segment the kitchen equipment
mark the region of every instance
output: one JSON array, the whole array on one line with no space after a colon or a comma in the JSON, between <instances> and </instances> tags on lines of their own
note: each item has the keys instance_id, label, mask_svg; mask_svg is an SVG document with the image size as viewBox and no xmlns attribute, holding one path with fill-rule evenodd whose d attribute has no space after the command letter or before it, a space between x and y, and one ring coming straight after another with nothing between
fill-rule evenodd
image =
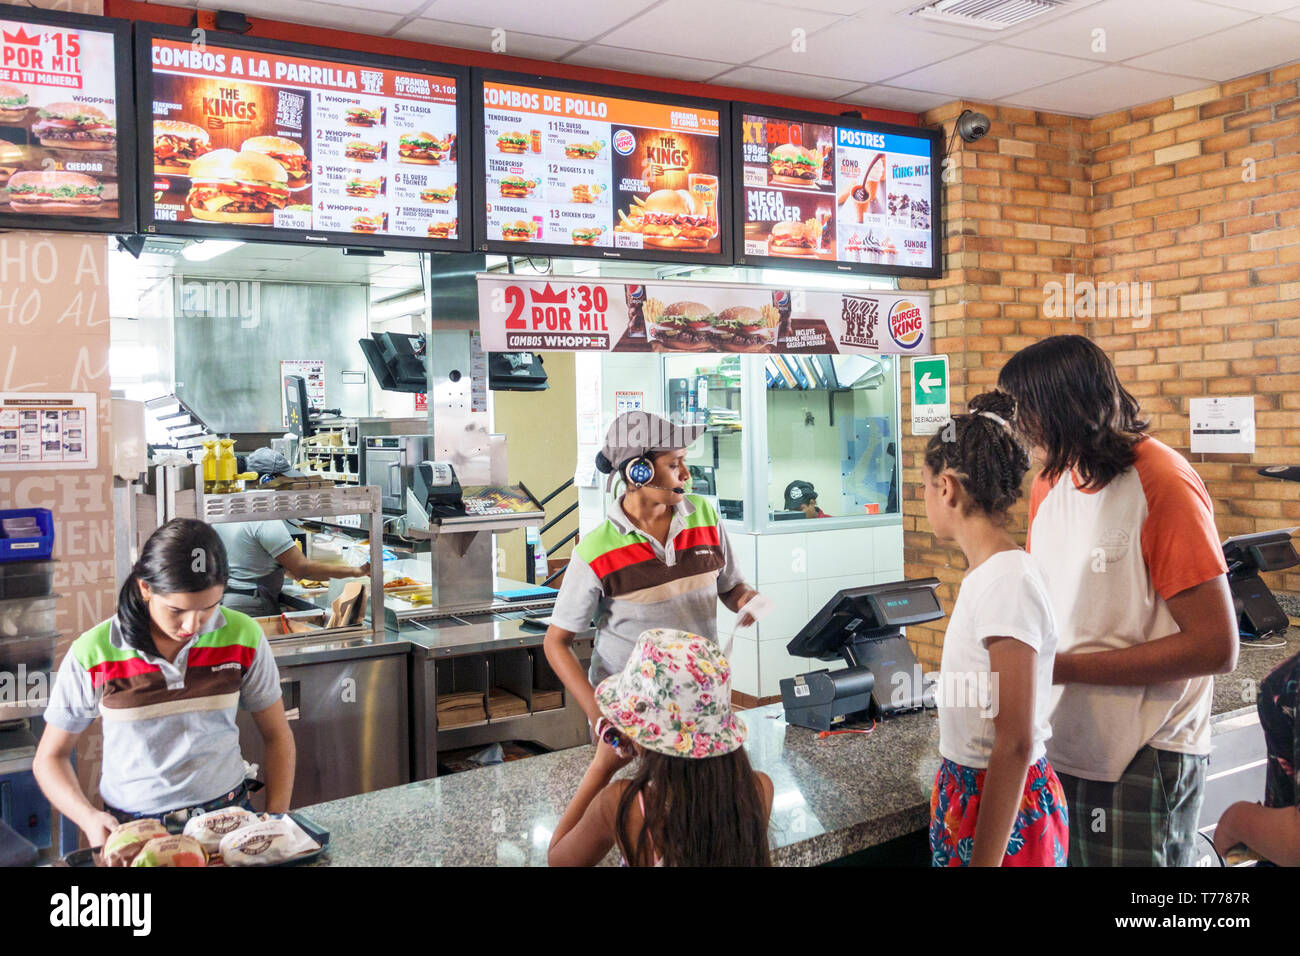
<instances>
[{"instance_id":1,"label":"kitchen equipment","mask_svg":"<svg viewBox=\"0 0 1300 956\"><path fill-rule=\"evenodd\" d=\"M1230 537L1223 544L1224 555L1228 565L1228 578L1241 635L1259 637L1286 630L1289 624L1288 616L1260 576L1259 571L1274 571L1293 567L1300 562L1291 538L1297 527Z\"/></svg>"},{"instance_id":2,"label":"kitchen equipment","mask_svg":"<svg viewBox=\"0 0 1300 956\"><path fill-rule=\"evenodd\" d=\"M934 577L840 590L786 646L791 656L846 661L848 669L837 671L819 670L779 681L787 722L821 731L854 720L866 720L920 709L928 703L919 663L903 637L903 626L942 618L943 614L934 590L940 582Z\"/></svg>"},{"instance_id":3,"label":"kitchen equipment","mask_svg":"<svg viewBox=\"0 0 1300 956\"><path fill-rule=\"evenodd\" d=\"M382 509L388 514L401 514L407 510L407 492L419 463L431 459L433 440L431 435L373 435L365 437L363 449L364 461L363 477L366 482L380 487Z\"/></svg>"},{"instance_id":4,"label":"kitchen equipment","mask_svg":"<svg viewBox=\"0 0 1300 956\"><path fill-rule=\"evenodd\" d=\"M37 560L51 558L54 538L52 511L42 508L0 510L0 562Z\"/></svg>"}]
</instances>

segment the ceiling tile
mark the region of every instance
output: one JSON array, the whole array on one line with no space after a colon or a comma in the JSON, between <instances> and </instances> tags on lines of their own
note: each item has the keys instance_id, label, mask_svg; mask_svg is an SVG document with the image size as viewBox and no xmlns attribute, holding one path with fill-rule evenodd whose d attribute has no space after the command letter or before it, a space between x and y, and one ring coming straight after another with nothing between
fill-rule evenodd
<instances>
[{"instance_id":1,"label":"ceiling tile","mask_svg":"<svg viewBox=\"0 0 1300 956\"><path fill-rule=\"evenodd\" d=\"M601 0L597 4L586 0L550 0L530 5L518 4L486 3L481 0L434 0L421 14L427 18L493 28L502 27L510 34L517 30L525 33L583 40L591 40L653 6L656 0Z\"/></svg>"},{"instance_id":2,"label":"ceiling tile","mask_svg":"<svg viewBox=\"0 0 1300 956\"><path fill-rule=\"evenodd\" d=\"M858 15L869 11L887 15L893 12L898 6L898 0L761 0L767 4L801 10L812 10L846 16Z\"/></svg>"},{"instance_id":3,"label":"ceiling tile","mask_svg":"<svg viewBox=\"0 0 1300 956\"><path fill-rule=\"evenodd\" d=\"M398 38L474 50L490 50L493 40L491 28L427 19L418 19L407 24L393 34ZM511 30L505 35L506 49L497 51L505 55L550 60L556 60L575 48L576 43L571 40L525 34Z\"/></svg>"},{"instance_id":4,"label":"ceiling tile","mask_svg":"<svg viewBox=\"0 0 1300 956\"><path fill-rule=\"evenodd\" d=\"M909 16L911 11L924 5L924 0L913 0L909 3L905 0L900 4L894 4L893 22L900 25L906 25L931 34L939 34L971 39L980 42L1007 39L1093 5L1102 0L1071 0L1059 9L1041 14L1004 30L989 30L930 20L917 16ZM1148 3L1154 0L1133 0L1137 2Z\"/></svg>"},{"instance_id":5,"label":"ceiling tile","mask_svg":"<svg viewBox=\"0 0 1300 956\"><path fill-rule=\"evenodd\" d=\"M1300 20L1300 6L1298 6L1279 14L1282 18L1290 20Z\"/></svg>"},{"instance_id":6,"label":"ceiling tile","mask_svg":"<svg viewBox=\"0 0 1300 956\"><path fill-rule=\"evenodd\" d=\"M219 8L243 13L254 18L267 18L312 26L320 26L344 30L356 30L358 11L351 8L301 0L276 0L274 8L269 10L265 0L221 0ZM377 34L389 31L400 22L401 17L390 13L367 11L366 32ZM302 42L309 43L313 42L310 31L303 31Z\"/></svg>"},{"instance_id":7,"label":"ceiling tile","mask_svg":"<svg viewBox=\"0 0 1300 956\"><path fill-rule=\"evenodd\" d=\"M858 106L866 106L920 113L951 102L954 98L946 94L927 93L901 89L885 86L868 86L840 98L842 102Z\"/></svg>"},{"instance_id":8,"label":"ceiling tile","mask_svg":"<svg viewBox=\"0 0 1300 956\"><path fill-rule=\"evenodd\" d=\"M1130 0L1106 0L1084 10L1021 33L1004 41L1011 46L1113 62L1156 51L1192 38L1206 35L1248 21L1253 14L1194 0L1163 0L1159 3L1135 3ZM1093 50L1097 38L1093 32L1102 29L1105 50Z\"/></svg>"},{"instance_id":9,"label":"ceiling tile","mask_svg":"<svg viewBox=\"0 0 1300 956\"><path fill-rule=\"evenodd\" d=\"M619 70L644 74L666 76L689 81L704 81L729 68L731 64L600 45L587 46L565 58L566 63L589 67Z\"/></svg>"},{"instance_id":10,"label":"ceiling tile","mask_svg":"<svg viewBox=\"0 0 1300 956\"><path fill-rule=\"evenodd\" d=\"M600 39L610 45L708 59L720 58L739 64L792 43L792 30L803 29L810 35L834 21L836 16L737 0L666 0L659 5Z\"/></svg>"},{"instance_id":11,"label":"ceiling tile","mask_svg":"<svg viewBox=\"0 0 1300 956\"><path fill-rule=\"evenodd\" d=\"M1215 81L1222 81L1267 70L1278 65L1294 61L1300 53L1300 24L1273 18L1254 20L1207 37L1129 61L1130 66L1163 72L1202 77Z\"/></svg>"},{"instance_id":12,"label":"ceiling tile","mask_svg":"<svg viewBox=\"0 0 1300 956\"><path fill-rule=\"evenodd\" d=\"M953 94L968 99L997 99L1022 90L1095 69L1096 64L1087 60L990 44L980 49L962 54L934 65L893 78L890 85L922 91Z\"/></svg>"},{"instance_id":13,"label":"ceiling tile","mask_svg":"<svg viewBox=\"0 0 1300 956\"><path fill-rule=\"evenodd\" d=\"M819 75L858 81L864 83L885 79L975 48L978 44L972 40L929 34L913 28L878 22L869 16L837 24L808 37L806 52L796 53L787 47L760 58L751 65L796 72L806 73L814 70Z\"/></svg>"},{"instance_id":14,"label":"ceiling tile","mask_svg":"<svg viewBox=\"0 0 1300 956\"><path fill-rule=\"evenodd\" d=\"M713 78L712 82L719 85L761 90L794 96L833 99L846 95L858 86L854 82L751 67L743 67Z\"/></svg>"},{"instance_id":15,"label":"ceiling tile","mask_svg":"<svg viewBox=\"0 0 1300 956\"><path fill-rule=\"evenodd\" d=\"M1212 3L1258 14L1273 14L1294 6L1294 0L1207 0Z\"/></svg>"},{"instance_id":16,"label":"ceiling tile","mask_svg":"<svg viewBox=\"0 0 1300 956\"><path fill-rule=\"evenodd\" d=\"M1149 72L1118 65L1110 65L1089 73L1065 79L1007 97L1005 103L1045 111L1092 117L1203 88L1205 80Z\"/></svg>"}]
</instances>

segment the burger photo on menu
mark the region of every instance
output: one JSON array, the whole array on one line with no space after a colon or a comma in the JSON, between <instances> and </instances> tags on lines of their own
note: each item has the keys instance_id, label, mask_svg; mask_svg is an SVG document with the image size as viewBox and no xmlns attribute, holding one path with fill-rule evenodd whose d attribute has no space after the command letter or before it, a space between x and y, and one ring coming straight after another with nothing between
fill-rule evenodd
<instances>
[{"instance_id":1,"label":"burger photo on menu","mask_svg":"<svg viewBox=\"0 0 1300 956\"><path fill-rule=\"evenodd\" d=\"M357 106L347 107L345 115L345 123L350 126L361 127L371 127L383 124L385 111L381 106L370 110Z\"/></svg>"},{"instance_id":2,"label":"burger photo on menu","mask_svg":"<svg viewBox=\"0 0 1300 956\"><path fill-rule=\"evenodd\" d=\"M615 226L616 231L642 234L644 245L667 249L682 250L707 248L716 231L716 223L708 216L705 204L686 189L663 189L652 192L643 200L638 196L633 196L633 205L625 214L623 210L618 210L619 224Z\"/></svg>"},{"instance_id":3,"label":"burger photo on menu","mask_svg":"<svg viewBox=\"0 0 1300 956\"><path fill-rule=\"evenodd\" d=\"M604 228L599 226L574 227L571 231L572 242L576 245L594 245L604 233Z\"/></svg>"},{"instance_id":4,"label":"burger photo on menu","mask_svg":"<svg viewBox=\"0 0 1300 956\"><path fill-rule=\"evenodd\" d=\"M499 179L499 192L502 197L513 198L524 198L529 196L538 185L538 181L528 179L522 176L507 174Z\"/></svg>"},{"instance_id":5,"label":"burger photo on menu","mask_svg":"<svg viewBox=\"0 0 1300 956\"><path fill-rule=\"evenodd\" d=\"M685 300L666 305L656 299L648 299L642 308L650 340L659 342L666 348L679 351L707 351L713 347L710 333L713 327L713 310L708 306L697 301Z\"/></svg>"},{"instance_id":6,"label":"burger photo on menu","mask_svg":"<svg viewBox=\"0 0 1300 956\"><path fill-rule=\"evenodd\" d=\"M523 131L515 130L499 134L497 138L497 147L501 152L512 153L524 153L529 143L529 138Z\"/></svg>"},{"instance_id":7,"label":"burger photo on menu","mask_svg":"<svg viewBox=\"0 0 1300 956\"><path fill-rule=\"evenodd\" d=\"M249 138L242 143L242 150L262 153L278 163L284 168L290 182L302 183L308 175L307 159L303 147L296 141L282 137L269 135Z\"/></svg>"},{"instance_id":8,"label":"burger photo on menu","mask_svg":"<svg viewBox=\"0 0 1300 956\"><path fill-rule=\"evenodd\" d=\"M768 241L768 251L770 255L791 256L813 256L817 254L823 226L815 217L804 221L782 221L773 223Z\"/></svg>"},{"instance_id":9,"label":"burger photo on menu","mask_svg":"<svg viewBox=\"0 0 1300 956\"><path fill-rule=\"evenodd\" d=\"M37 112L38 120L32 125L32 132L43 146L67 149L92 150L113 150L116 146L116 122L95 106L70 102L57 102L41 107Z\"/></svg>"},{"instance_id":10,"label":"burger photo on menu","mask_svg":"<svg viewBox=\"0 0 1300 956\"><path fill-rule=\"evenodd\" d=\"M456 235L458 220L455 219L432 222L427 226L427 237L435 239L454 239Z\"/></svg>"},{"instance_id":11,"label":"burger photo on menu","mask_svg":"<svg viewBox=\"0 0 1300 956\"><path fill-rule=\"evenodd\" d=\"M155 120L153 125L154 145L154 171L161 174L185 174L193 160L211 150L211 137L207 130L187 122L172 120Z\"/></svg>"},{"instance_id":12,"label":"burger photo on menu","mask_svg":"<svg viewBox=\"0 0 1300 956\"><path fill-rule=\"evenodd\" d=\"M370 179L362 177L357 171L349 176L345 186L345 191L347 195L360 198L376 198L385 191L385 178L381 176Z\"/></svg>"},{"instance_id":13,"label":"burger photo on menu","mask_svg":"<svg viewBox=\"0 0 1300 956\"><path fill-rule=\"evenodd\" d=\"M237 153L231 149L220 149L201 156L190 165L191 187L186 202L189 213L195 218L207 221L267 225L273 224L275 211L289 205L288 175L283 165L262 152L246 150Z\"/></svg>"},{"instance_id":14,"label":"burger photo on menu","mask_svg":"<svg viewBox=\"0 0 1300 956\"><path fill-rule=\"evenodd\" d=\"M16 213L44 213L91 214L102 205L102 184L92 177L78 172L47 170L27 170L14 173L9 179L7 187L11 209Z\"/></svg>"},{"instance_id":15,"label":"burger photo on menu","mask_svg":"<svg viewBox=\"0 0 1300 956\"><path fill-rule=\"evenodd\" d=\"M406 163L433 165L440 165L449 147L432 134L426 131L419 132L403 134L399 140L399 161Z\"/></svg>"},{"instance_id":16,"label":"burger photo on menu","mask_svg":"<svg viewBox=\"0 0 1300 956\"><path fill-rule=\"evenodd\" d=\"M786 143L774 148L769 154L770 181L774 184L805 186L812 186L817 183L822 167L822 160L819 154L800 146L790 143Z\"/></svg>"},{"instance_id":17,"label":"burger photo on menu","mask_svg":"<svg viewBox=\"0 0 1300 956\"><path fill-rule=\"evenodd\" d=\"M0 83L0 123L14 123L21 122L26 119L29 102L28 94L21 89L11 84L5 83Z\"/></svg>"},{"instance_id":18,"label":"burger photo on menu","mask_svg":"<svg viewBox=\"0 0 1300 956\"><path fill-rule=\"evenodd\" d=\"M752 352L768 351L774 346L780 314L773 305L764 305L757 309L747 306L733 306L719 312L714 320L713 336L719 345L727 351Z\"/></svg>"},{"instance_id":19,"label":"burger photo on menu","mask_svg":"<svg viewBox=\"0 0 1300 956\"><path fill-rule=\"evenodd\" d=\"M520 220L509 223L503 223L502 228L502 238L511 241L528 241L532 239L535 233L535 224L529 221Z\"/></svg>"},{"instance_id":20,"label":"burger photo on menu","mask_svg":"<svg viewBox=\"0 0 1300 956\"><path fill-rule=\"evenodd\" d=\"M347 159L363 162L374 162L383 158L384 152L384 144L374 144L359 140L353 140L346 144L344 152Z\"/></svg>"},{"instance_id":21,"label":"burger photo on menu","mask_svg":"<svg viewBox=\"0 0 1300 956\"><path fill-rule=\"evenodd\" d=\"M436 204L446 204L452 202L456 196L457 188L456 183L445 187L428 187L421 190L420 197L422 202Z\"/></svg>"},{"instance_id":22,"label":"burger photo on menu","mask_svg":"<svg viewBox=\"0 0 1300 956\"><path fill-rule=\"evenodd\" d=\"M378 213L373 215L359 215L354 217L351 228L353 233L373 234L386 230L386 214Z\"/></svg>"},{"instance_id":23,"label":"burger photo on menu","mask_svg":"<svg viewBox=\"0 0 1300 956\"><path fill-rule=\"evenodd\" d=\"M594 141L592 142L577 142L568 144L563 148L566 158L574 159L595 160L605 145L603 141Z\"/></svg>"}]
</instances>

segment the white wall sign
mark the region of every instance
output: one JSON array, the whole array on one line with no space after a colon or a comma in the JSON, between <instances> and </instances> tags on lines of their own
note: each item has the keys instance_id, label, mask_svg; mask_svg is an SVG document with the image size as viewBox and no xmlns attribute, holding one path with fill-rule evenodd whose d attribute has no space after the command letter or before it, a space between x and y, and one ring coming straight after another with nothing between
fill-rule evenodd
<instances>
[{"instance_id":1,"label":"white wall sign","mask_svg":"<svg viewBox=\"0 0 1300 956\"><path fill-rule=\"evenodd\" d=\"M1249 397L1190 398L1189 413L1191 427L1190 448L1192 453L1231 454L1253 454L1255 450L1255 422L1254 399Z\"/></svg>"},{"instance_id":2,"label":"white wall sign","mask_svg":"<svg viewBox=\"0 0 1300 956\"><path fill-rule=\"evenodd\" d=\"M615 406L616 414L632 411L643 410L645 402L645 393L641 391L624 391L620 390L615 392Z\"/></svg>"},{"instance_id":3,"label":"white wall sign","mask_svg":"<svg viewBox=\"0 0 1300 956\"><path fill-rule=\"evenodd\" d=\"M97 415L97 394L92 392L56 393L0 392L0 468L11 470L53 470L98 468L97 445L99 426Z\"/></svg>"}]
</instances>

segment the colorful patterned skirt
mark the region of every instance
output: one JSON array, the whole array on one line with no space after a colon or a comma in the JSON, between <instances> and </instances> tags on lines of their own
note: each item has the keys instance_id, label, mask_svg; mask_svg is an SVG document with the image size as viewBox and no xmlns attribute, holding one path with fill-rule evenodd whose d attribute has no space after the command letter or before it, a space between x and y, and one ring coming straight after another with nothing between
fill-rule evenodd
<instances>
[{"instance_id":1,"label":"colorful patterned skirt","mask_svg":"<svg viewBox=\"0 0 1300 956\"><path fill-rule=\"evenodd\" d=\"M1044 756L1029 768L1021 801L1002 866L1066 866L1068 851L1068 817L1062 785ZM931 798L930 846L933 866L967 866L974 846L974 837L986 770L966 767L943 758L934 783Z\"/></svg>"}]
</instances>

